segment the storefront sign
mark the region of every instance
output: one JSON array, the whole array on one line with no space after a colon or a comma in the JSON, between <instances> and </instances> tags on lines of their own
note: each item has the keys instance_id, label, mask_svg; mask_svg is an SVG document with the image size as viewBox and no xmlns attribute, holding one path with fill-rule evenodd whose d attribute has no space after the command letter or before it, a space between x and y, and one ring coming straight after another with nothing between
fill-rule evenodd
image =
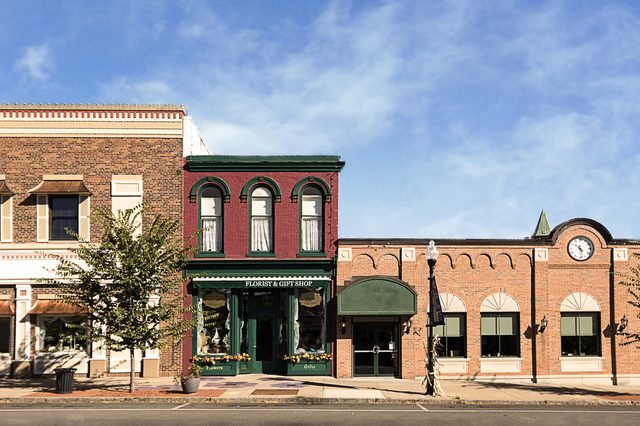
<instances>
[{"instance_id":1,"label":"storefront sign","mask_svg":"<svg viewBox=\"0 0 640 426\"><path fill-rule=\"evenodd\" d=\"M328 279L327 280L313 279L262 279L258 277L253 279L201 279L194 279L194 286L197 288L236 288L259 289L300 288L313 288L327 286L332 282Z\"/></svg>"},{"instance_id":2,"label":"storefront sign","mask_svg":"<svg viewBox=\"0 0 640 426\"><path fill-rule=\"evenodd\" d=\"M311 287L314 285L314 281L310 280L246 280L244 283L247 288L279 288L302 287Z\"/></svg>"}]
</instances>

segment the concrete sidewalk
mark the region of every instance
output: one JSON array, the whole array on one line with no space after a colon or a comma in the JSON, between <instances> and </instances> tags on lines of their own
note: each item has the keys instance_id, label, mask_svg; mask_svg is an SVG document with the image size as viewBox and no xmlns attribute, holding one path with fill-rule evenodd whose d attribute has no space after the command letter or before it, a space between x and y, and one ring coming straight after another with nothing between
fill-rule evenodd
<instances>
[{"instance_id":1,"label":"concrete sidewalk","mask_svg":"<svg viewBox=\"0 0 640 426\"><path fill-rule=\"evenodd\" d=\"M179 386L174 384L172 378L136 379L137 390L133 395L128 393L128 377L112 377L93 379L76 377L74 393L63 395L55 393L55 378L21 379L0 379L0 403L79 402L88 401L115 402L132 399L143 402L157 401L174 402L205 401L215 403L273 403L282 402L307 403L408 402L472 404L488 403L499 404L627 404L640 405L640 387L569 385L557 385L481 382L446 380L441 382L447 396L435 398L425 396L420 381L393 379L338 379L330 377L289 377L251 374L232 377L203 377L197 394L187 395L182 393Z\"/></svg>"}]
</instances>

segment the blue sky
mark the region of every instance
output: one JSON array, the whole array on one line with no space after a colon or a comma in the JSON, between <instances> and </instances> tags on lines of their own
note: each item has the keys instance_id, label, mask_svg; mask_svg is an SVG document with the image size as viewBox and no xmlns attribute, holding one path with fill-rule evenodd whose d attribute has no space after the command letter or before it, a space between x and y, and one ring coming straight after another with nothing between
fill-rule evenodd
<instances>
[{"instance_id":1,"label":"blue sky","mask_svg":"<svg viewBox=\"0 0 640 426\"><path fill-rule=\"evenodd\" d=\"M546 210L552 227L573 217L590 217L603 223L616 238L640 238L640 147L640 6L634 1L364 1L142 1L0 1L0 102L177 103L186 106L214 154L339 154L348 162L341 176L340 229L342 237L457 237L521 238L531 235L542 207Z\"/></svg>"}]
</instances>

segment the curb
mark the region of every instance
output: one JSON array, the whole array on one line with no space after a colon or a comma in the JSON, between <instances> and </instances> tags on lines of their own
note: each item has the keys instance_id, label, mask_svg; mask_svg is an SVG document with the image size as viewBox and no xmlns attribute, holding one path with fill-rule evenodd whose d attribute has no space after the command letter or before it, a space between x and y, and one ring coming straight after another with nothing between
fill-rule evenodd
<instances>
[{"instance_id":1,"label":"curb","mask_svg":"<svg viewBox=\"0 0 640 426\"><path fill-rule=\"evenodd\" d=\"M380 405L389 404L413 404L483 406L487 405L496 406L514 406L523 405L546 406L640 406L640 401L620 400L613 401L609 400L577 400L573 401L553 400L520 401L516 400L469 400L442 398L434 399L421 399L411 398L397 399L377 398L373 399L351 398L292 397L272 398L231 398L209 397L32 397L26 398L22 397L10 398L0 398L0 405L7 404L67 404L90 403L112 404L117 403L165 403L174 404L197 403L206 403L216 405L254 405L259 404L276 405L280 404L299 405L337 405L370 404Z\"/></svg>"}]
</instances>

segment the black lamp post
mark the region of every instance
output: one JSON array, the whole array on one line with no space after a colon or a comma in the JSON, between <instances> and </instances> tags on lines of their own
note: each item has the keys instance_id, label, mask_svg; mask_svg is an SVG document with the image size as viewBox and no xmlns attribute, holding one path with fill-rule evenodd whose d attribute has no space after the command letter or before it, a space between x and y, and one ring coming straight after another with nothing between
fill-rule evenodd
<instances>
[{"instance_id":1,"label":"black lamp post","mask_svg":"<svg viewBox=\"0 0 640 426\"><path fill-rule=\"evenodd\" d=\"M429 269L429 297L430 305L429 312L428 335L428 359L427 363L428 381L426 389L427 396L435 396L435 385L434 362L433 331L434 315L433 316L434 308L432 296L432 284L434 277L434 270L439 252L433 240L429 242L426 254L427 262Z\"/></svg>"}]
</instances>

